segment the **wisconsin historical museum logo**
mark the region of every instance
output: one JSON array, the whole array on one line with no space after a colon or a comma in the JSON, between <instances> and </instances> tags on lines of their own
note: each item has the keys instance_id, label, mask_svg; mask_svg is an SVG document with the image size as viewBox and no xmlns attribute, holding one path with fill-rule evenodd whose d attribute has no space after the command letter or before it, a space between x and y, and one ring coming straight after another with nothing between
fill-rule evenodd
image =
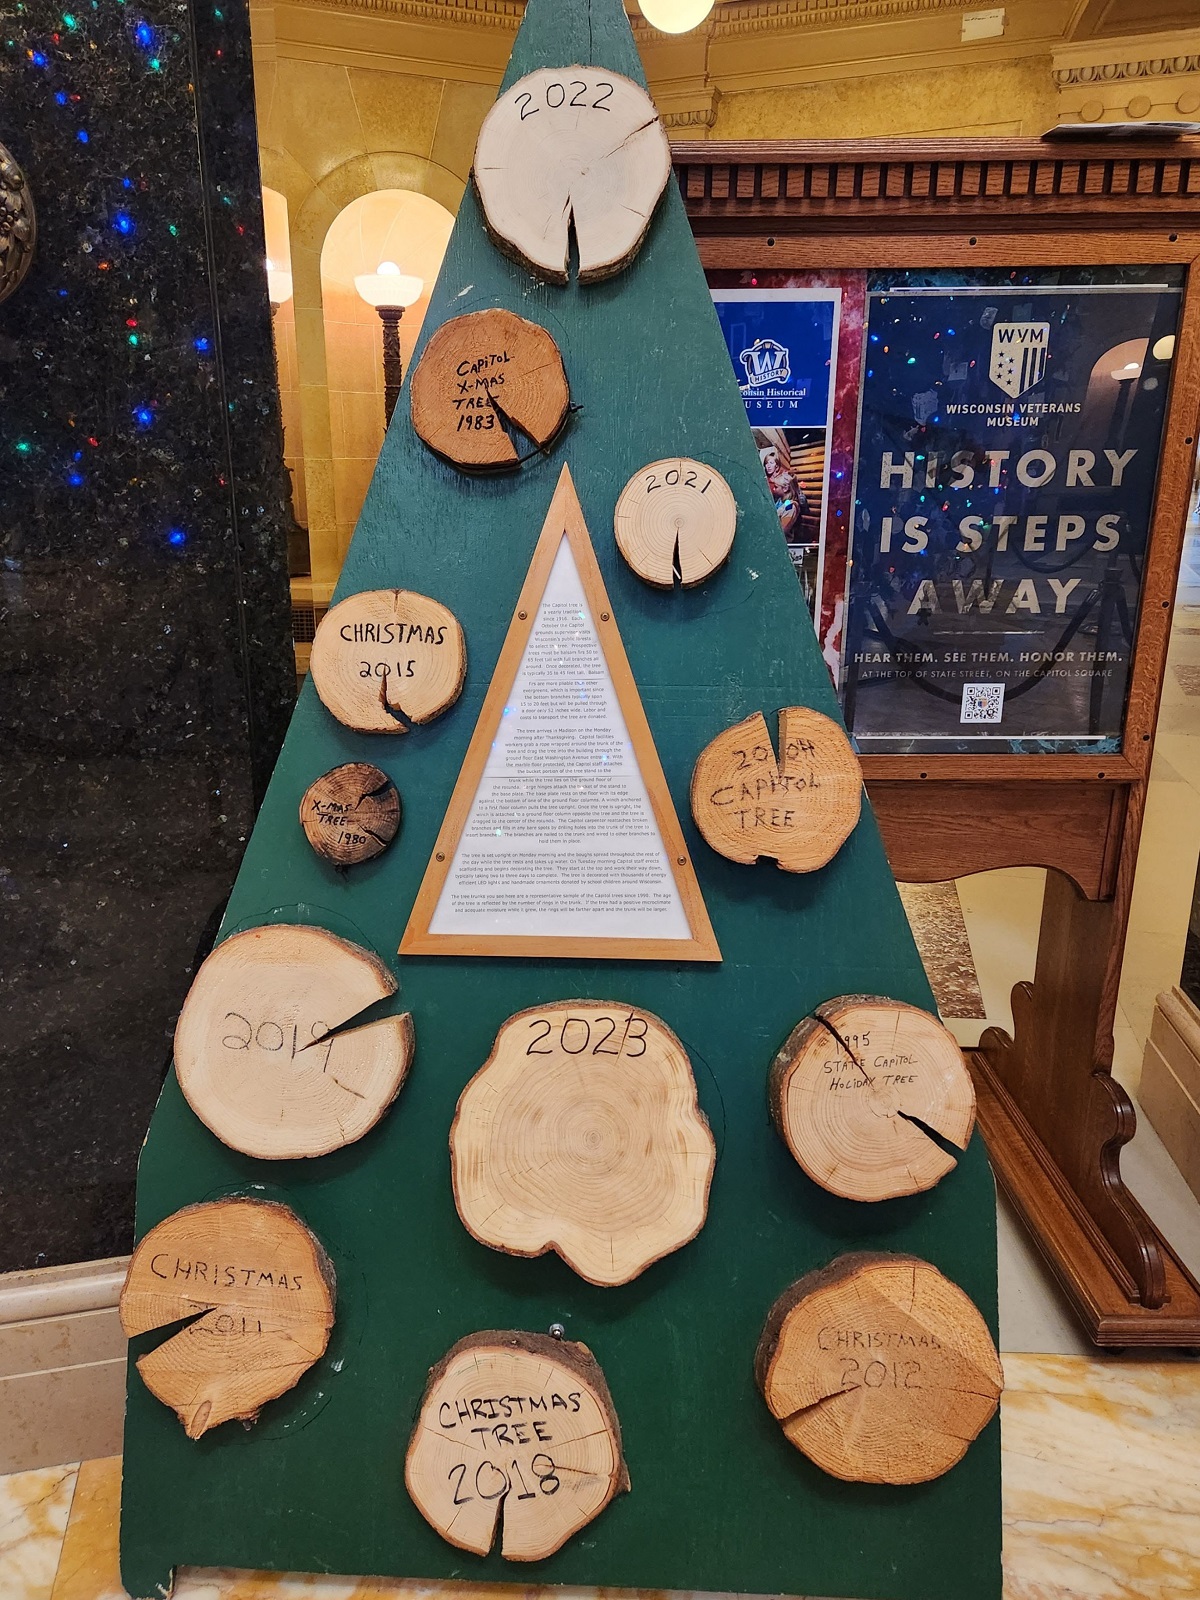
<instances>
[{"instance_id":1,"label":"wisconsin historical museum logo","mask_svg":"<svg viewBox=\"0 0 1200 1600\"><path fill-rule=\"evenodd\" d=\"M1042 381L1048 358L1048 343L1050 324L1046 322L998 322L993 325L989 375L992 382L1013 399L1017 399Z\"/></svg>"},{"instance_id":2,"label":"wisconsin historical museum logo","mask_svg":"<svg viewBox=\"0 0 1200 1600\"><path fill-rule=\"evenodd\" d=\"M746 373L746 385L754 390L769 384L783 384L790 376L790 353L788 349L773 339L755 339L751 347L740 352L739 359Z\"/></svg>"}]
</instances>

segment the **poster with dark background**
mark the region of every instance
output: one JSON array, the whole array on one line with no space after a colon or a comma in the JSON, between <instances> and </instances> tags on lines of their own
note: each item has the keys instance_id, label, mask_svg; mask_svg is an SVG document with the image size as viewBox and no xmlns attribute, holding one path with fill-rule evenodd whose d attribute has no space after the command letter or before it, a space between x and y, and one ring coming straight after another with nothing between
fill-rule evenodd
<instances>
[{"instance_id":1,"label":"poster with dark background","mask_svg":"<svg viewBox=\"0 0 1200 1600\"><path fill-rule=\"evenodd\" d=\"M869 284L862 381L843 698L848 723L862 750L998 748L1094 750L1119 746L1180 299L1174 269L1137 269L1146 281L1063 282L1064 273L1005 273L1000 281Z\"/></svg>"}]
</instances>

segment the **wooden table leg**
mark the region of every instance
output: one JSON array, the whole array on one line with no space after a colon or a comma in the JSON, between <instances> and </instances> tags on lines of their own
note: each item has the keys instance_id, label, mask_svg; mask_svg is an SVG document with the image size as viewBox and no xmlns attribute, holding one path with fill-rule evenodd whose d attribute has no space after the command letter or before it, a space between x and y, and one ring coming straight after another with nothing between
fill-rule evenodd
<instances>
[{"instance_id":1,"label":"wooden table leg","mask_svg":"<svg viewBox=\"0 0 1200 1600\"><path fill-rule=\"evenodd\" d=\"M1119 886L1116 900L1088 900L1066 876L1050 870L1047 879L1034 980L1013 989L1014 1033L988 1028L971 1060L979 1097L979 1120L999 1181L1030 1228L1097 1345L1200 1345L1200 1287L1123 1184L1119 1153L1135 1132L1136 1116L1132 1101L1111 1075L1114 1021L1124 935L1123 897Z\"/></svg>"}]
</instances>

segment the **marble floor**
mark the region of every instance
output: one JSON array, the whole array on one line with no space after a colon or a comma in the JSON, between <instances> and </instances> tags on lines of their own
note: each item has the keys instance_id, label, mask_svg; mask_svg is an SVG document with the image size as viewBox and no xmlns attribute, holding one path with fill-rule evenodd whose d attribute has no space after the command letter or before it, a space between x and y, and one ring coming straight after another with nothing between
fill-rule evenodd
<instances>
[{"instance_id":1,"label":"marble floor","mask_svg":"<svg viewBox=\"0 0 1200 1600\"><path fill-rule=\"evenodd\" d=\"M1135 1362L1109 1363L1074 1356L1006 1355L1002 1426L1004 1505L1004 1600L1195 1600L1200 1593L1200 1381L1193 1365ZM0 1478L0 1597L4 1600L125 1600L116 1565L120 1462L114 1458ZM320 1577L284 1577L186 1568L178 1574L174 1600L365 1600L369 1596L429 1600L443 1587L426 1583ZM448 1584L444 1592L458 1600L516 1595L528 1600L551 1591Z\"/></svg>"}]
</instances>

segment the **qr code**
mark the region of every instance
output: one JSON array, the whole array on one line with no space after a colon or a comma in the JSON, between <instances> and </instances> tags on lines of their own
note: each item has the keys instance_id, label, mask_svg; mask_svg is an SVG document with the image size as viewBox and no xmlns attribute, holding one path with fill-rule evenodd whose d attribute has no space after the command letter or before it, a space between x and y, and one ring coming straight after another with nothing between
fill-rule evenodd
<instances>
[{"instance_id":1,"label":"qr code","mask_svg":"<svg viewBox=\"0 0 1200 1600\"><path fill-rule=\"evenodd\" d=\"M1000 723L1002 719L1005 684L981 684L963 684L960 718L960 723Z\"/></svg>"}]
</instances>

